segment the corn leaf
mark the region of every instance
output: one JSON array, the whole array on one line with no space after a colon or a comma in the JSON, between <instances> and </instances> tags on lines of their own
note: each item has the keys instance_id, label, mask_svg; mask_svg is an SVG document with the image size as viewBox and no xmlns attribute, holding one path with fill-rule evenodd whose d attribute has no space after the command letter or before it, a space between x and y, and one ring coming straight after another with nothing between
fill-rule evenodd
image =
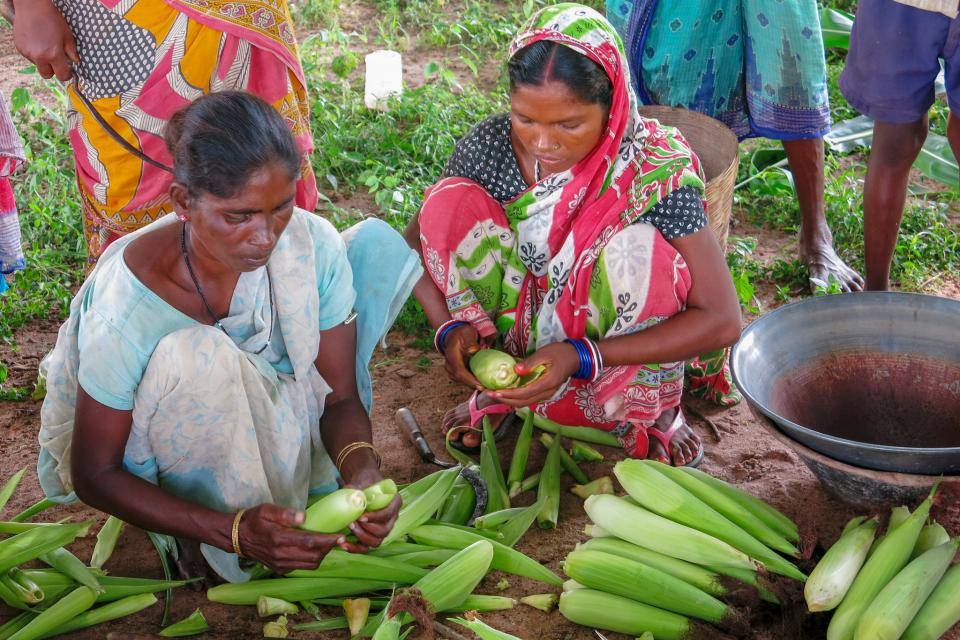
<instances>
[{"instance_id":1,"label":"corn leaf","mask_svg":"<svg viewBox=\"0 0 960 640\"><path fill-rule=\"evenodd\" d=\"M22 468L13 475L4 485L0 491L0 511L2 511L5 507L13 493L19 484L27 468Z\"/></svg>"},{"instance_id":2,"label":"corn leaf","mask_svg":"<svg viewBox=\"0 0 960 640\"><path fill-rule=\"evenodd\" d=\"M839 48L845 50L849 48L851 31L853 26L854 16L847 12L835 9L825 8L820 11L821 29L825 48Z\"/></svg>"}]
</instances>

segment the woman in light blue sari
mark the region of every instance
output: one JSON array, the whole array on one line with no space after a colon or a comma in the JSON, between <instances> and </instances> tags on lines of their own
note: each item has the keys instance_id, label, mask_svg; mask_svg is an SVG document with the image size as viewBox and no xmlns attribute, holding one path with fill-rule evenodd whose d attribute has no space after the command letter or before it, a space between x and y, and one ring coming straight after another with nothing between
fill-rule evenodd
<instances>
[{"instance_id":1,"label":"woman in light blue sari","mask_svg":"<svg viewBox=\"0 0 960 640\"><path fill-rule=\"evenodd\" d=\"M285 122L267 103L247 93L225 92L202 97L174 117L166 133L176 172L170 194L176 212L112 244L75 297L52 354L45 363L48 390L41 417L39 476L47 496L62 500L78 499L144 529L177 537L186 551L199 544L206 562L228 581L246 580L237 558L256 560L279 572L316 567L332 546L358 552L379 544L393 525L400 501L351 525L356 544L339 535L319 535L297 529L309 494L329 492L340 482L363 488L382 478L368 414L372 397L367 364L377 341L385 334L420 273L419 259L396 232L380 221L366 221L340 235L327 221L293 205L302 158Z\"/></svg>"}]
</instances>

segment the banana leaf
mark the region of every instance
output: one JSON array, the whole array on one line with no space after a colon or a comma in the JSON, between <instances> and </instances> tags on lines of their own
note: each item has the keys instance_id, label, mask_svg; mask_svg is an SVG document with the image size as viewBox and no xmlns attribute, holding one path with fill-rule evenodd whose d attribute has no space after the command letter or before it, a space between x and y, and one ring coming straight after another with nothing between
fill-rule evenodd
<instances>
[{"instance_id":1,"label":"banana leaf","mask_svg":"<svg viewBox=\"0 0 960 640\"><path fill-rule=\"evenodd\" d=\"M854 16L847 12L835 9L824 8L820 12L820 20L824 43L825 48L832 48L849 49L850 35L853 26Z\"/></svg>"}]
</instances>

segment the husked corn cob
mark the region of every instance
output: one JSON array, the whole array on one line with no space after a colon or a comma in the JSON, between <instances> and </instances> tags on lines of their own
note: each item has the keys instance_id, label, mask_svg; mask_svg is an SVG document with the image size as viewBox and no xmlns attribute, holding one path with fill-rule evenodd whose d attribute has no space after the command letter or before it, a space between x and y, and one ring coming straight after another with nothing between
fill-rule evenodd
<instances>
[{"instance_id":1,"label":"husked corn cob","mask_svg":"<svg viewBox=\"0 0 960 640\"><path fill-rule=\"evenodd\" d=\"M804 594L808 608L811 612L828 611L837 607L843 599L864 562L873 542L878 524L878 519L874 518L845 531L826 553L811 573L804 587Z\"/></svg>"},{"instance_id":2,"label":"husked corn cob","mask_svg":"<svg viewBox=\"0 0 960 640\"><path fill-rule=\"evenodd\" d=\"M304 521L300 528L319 533L335 533L342 530L362 516L366 509L366 499L363 491L345 487L332 492L315 502L306 509Z\"/></svg>"},{"instance_id":3,"label":"husked corn cob","mask_svg":"<svg viewBox=\"0 0 960 640\"><path fill-rule=\"evenodd\" d=\"M907 564L920 532L929 514L934 496L939 486L939 482L933 486L930 494L910 516L894 529L887 532L881 540L874 547L843 600L834 613L827 629L827 640L852 640L863 613L886 584Z\"/></svg>"},{"instance_id":4,"label":"husked corn cob","mask_svg":"<svg viewBox=\"0 0 960 640\"><path fill-rule=\"evenodd\" d=\"M756 565L744 554L724 542L704 533L660 516L612 495L593 495L584 502L585 509L593 522L617 537L664 554L697 564L754 570Z\"/></svg>"},{"instance_id":5,"label":"husked corn cob","mask_svg":"<svg viewBox=\"0 0 960 640\"><path fill-rule=\"evenodd\" d=\"M364 494L366 501L366 511L377 511L386 508L390 504L397 493L398 489L395 482L391 478L386 478L378 482L363 489Z\"/></svg>"},{"instance_id":6,"label":"husked corn cob","mask_svg":"<svg viewBox=\"0 0 960 640\"><path fill-rule=\"evenodd\" d=\"M866 609L860 619L854 636L855 640L898 640L943 576L956 553L960 539L949 541L922 554L904 567L877 595Z\"/></svg>"}]
</instances>

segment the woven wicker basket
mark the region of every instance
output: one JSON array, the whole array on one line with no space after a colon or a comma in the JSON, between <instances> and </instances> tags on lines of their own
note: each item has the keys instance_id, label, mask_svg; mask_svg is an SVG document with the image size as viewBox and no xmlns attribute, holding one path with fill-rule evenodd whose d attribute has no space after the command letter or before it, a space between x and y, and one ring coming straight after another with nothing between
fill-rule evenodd
<instances>
[{"instance_id":1,"label":"woven wicker basket","mask_svg":"<svg viewBox=\"0 0 960 640\"><path fill-rule=\"evenodd\" d=\"M736 180L739 162L738 140L732 131L718 120L694 111L666 106L652 105L639 107L641 115L648 118L654 118L663 124L676 127L685 137L701 161L706 181L705 199L710 226L721 245L725 250L733 201L733 190Z\"/></svg>"}]
</instances>

